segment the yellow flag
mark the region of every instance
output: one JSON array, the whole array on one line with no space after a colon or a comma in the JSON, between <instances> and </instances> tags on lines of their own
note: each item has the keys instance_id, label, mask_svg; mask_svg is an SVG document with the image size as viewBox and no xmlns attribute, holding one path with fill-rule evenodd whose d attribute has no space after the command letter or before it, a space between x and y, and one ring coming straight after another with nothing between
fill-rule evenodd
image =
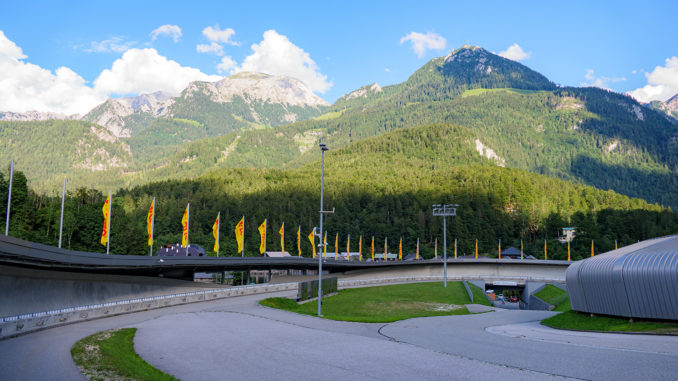
<instances>
[{"instance_id":1,"label":"yellow flag","mask_svg":"<svg viewBox=\"0 0 678 381\"><path fill-rule=\"evenodd\" d=\"M284 222L283 222L281 227L279 231L279 233L281 237L281 249L284 255L285 251L284 244Z\"/></svg>"},{"instance_id":2,"label":"yellow flag","mask_svg":"<svg viewBox=\"0 0 678 381\"><path fill-rule=\"evenodd\" d=\"M299 225L297 233L297 243L298 255L301 256L301 226Z\"/></svg>"},{"instance_id":3,"label":"yellow flag","mask_svg":"<svg viewBox=\"0 0 678 381\"><path fill-rule=\"evenodd\" d=\"M244 234L244 215L239 222L237 224L235 230L235 234L238 248L238 252L243 252Z\"/></svg>"},{"instance_id":4,"label":"yellow flag","mask_svg":"<svg viewBox=\"0 0 678 381\"><path fill-rule=\"evenodd\" d=\"M153 242L153 235L154 213L154 208L155 200L154 198L149 209L147 217L147 222L148 242L148 246L152 246Z\"/></svg>"},{"instance_id":5,"label":"yellow flag","mask_svg":"<svg viewBox=\"0 0 678 381\"><path fill-rule=\"evenodd\" d=\"M189 219L189 213L190 203L188 203L182 218L182 247L187 247L188 243Z\"/></svg>"},{"instance_id":6,"label":"yellow flag","mask_svg":"<svg viewBox=\"0 0 678 381\"><path fill-rule=\"evenodd\" d=\"M266 250L266 236L267 224L267 220L265 219L263 223L258 227L258 229L260 236L261 241L259 251L260 249L260 254L264 254Z\"/></svg>"},{"instance_id":7,"label":"yellow flag","mask_svg":"<svg viewBox=\"0 0 678 381\"><path fill-rule=\"evenodd\" d=\"M323 258L326 258L327 239L327 232L326 230L324 234L323 245Z\"/></svg>"},{"instance_id":8,"label":"yellow flag","mask_svg":"<svg viewBox=\"0 0 678 381\"><path fill-rule=\"evenodd\" d=\"M362 261L362 235L360 235L359 242L359 261Z\"/></svg>"},{"instance_id":9,"label":"yellow flag","mask_svg":"<svg viewBox=\"0 0 678 381\"><path fill-rule=\"evenodd\" d=\"M104 223L100 242L102 245L106 245L108 241L109 237L110 207L110 193L103 206L102 210L104 218Z\"/></svg>"},{"instance_id":10,"label":"yellow flag","mask_svg":"<svg viewBox=\"0 0 678 381\"><path fill-rule=\"evenodd\" d=\"M216 253L218 253L219 249L219 235L220 215L220 211L214 223L212 228L213 234L213 236L215 240L214 246L214 250L212 250Z\"/></svg>"},{"instance_id":11,"label":"yellow flag","mask_svg":"<svg viewBox=\"0 0 678 381\"><path fill-rule=\"evenodd\" d=\"M399 249L398 260L402 260L402 238L400 238L399 245Z\"/></svg>"},{"instance_id":12,"label":"yellow flag","mask_svg":"<svg viewBox=\"0 0 678 381\"><path fill-rule=\"evenodd\" d=\"M374 246L374 236L372 236L371 245L371 258L373 262L374 260L375 251Z\"/></svg>"},{"instance_id":13,"label":"yellow flag","mask_svg":"<svg viewBox=\"0 0 678 381\"><path fill-rule=\"evenodd\" d=\"M547 260L547 242L545 239L544 246L544 259Z\"/></svg>"},{"instance_id":14,"label":"yellow flag","mask_svg":"<svg viewBox=\"0 0 678 381\"><path fill-rule=\"evenodd\" d=\"M312 246L313 258L316 258L316 250L314 242L314 237L315 229L309 234L308 238Z\"/></svg>"},{"instance_id":15,"label":"yellow flag","mask_svg":"<svg viewBox=\"0 0 678 381\"><path fill-rule=\"evenodd\" d=\"M416 254L416 258L418 261L419 257L419 238L417 238Z\"/></svg>"},{"instance_id":16,"label":"yellow flag","mask_svg":"<svg viewBox=\"0 0 678 381\"><path fill-rule=\"evenodd\" d=\"M385 237L384 250L384 259L386 262L387 258L387 237Z\"/></svg>"},{"instance_id":17,"label":"yellow flag","mask_svg":"<svg viewBox=\"0 0 678 381\"><path fill-rule=\"evenodd\" d=\"M437 260L437 238L435 239L434 250L434 255Z\"/></svg>"},{"instance_id":18,"label":"yellow flag","mask_svg":"<svg viewBox=\"0 0 678 381\"><path fill-rule=\"evenodd\" d=\"M336 233L335 240L335 245L334 243L335 251L335 260L339 259L338 258L338 233Z\"/></svg>"},{"instance_id":19,"label":"yellow flag","mask_svg":"<svg viewBox=\"0 0 678 381\"><path fill-rule=\"evenodd\" d=\"M350 234L349 234L347 239L347 243L346 250L347 254L346 259L349 260L350 260Z\"/></svg>"}]
</instances>

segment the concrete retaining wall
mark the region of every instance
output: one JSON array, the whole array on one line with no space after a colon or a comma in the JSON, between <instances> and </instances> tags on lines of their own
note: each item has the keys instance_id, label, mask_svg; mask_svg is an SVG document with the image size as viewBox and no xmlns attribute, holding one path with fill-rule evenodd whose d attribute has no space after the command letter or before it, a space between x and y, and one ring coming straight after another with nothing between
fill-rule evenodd
<instances>
[{"instance_id":1,"label":"concrete retaining wall","mask_svg":"<svg viewBox=\"0 0 678 381\"><path fill-rule=\"evenodd\" d=\"M200 283L154 277L148 277L79 273L73 272L51 271L0 265L0 317L19 315L39 311L58 309L67 307L96 304L162 295L199 291L216 287L223 288L210 283Z\"/></svg>"}]
</instances>

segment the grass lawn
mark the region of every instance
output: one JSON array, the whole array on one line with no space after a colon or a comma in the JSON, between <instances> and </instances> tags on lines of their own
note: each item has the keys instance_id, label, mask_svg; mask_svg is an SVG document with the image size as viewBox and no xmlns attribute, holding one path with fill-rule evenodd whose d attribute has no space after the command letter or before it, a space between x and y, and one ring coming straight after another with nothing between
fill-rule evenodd
<instances>
[{"instance_id":1,"label":"grass lawn","mask_svg":"<svg viewBox=\"0 0 678 381\"><path fill-rule=\"evenodd\" d=\"M587 331L614 332L631 332L646 333L669 334L678 334L678 323L661 322L644 320L635 320L629 323L629 319L623 318L593 315L582 313L571 310L568 294L564 291L552 285L548 285L543 289L535 294L539 298L558 307L554 310L563 312L540 322L544 325L554 328L561 329Z\"/></svg>"},{"instance_id":2,"label":"grass lawn","mask_svg":"<svg viewBox=\"0 0 678 381\"><path fill-rule=\"evenodd\" d=\"M565 311L570 310L569 298L567 292L553 285L547 284L543 289L533 295L552 305L556 306L555 311Z\"/></svg>"},{"instance_id":3,"label":"grass lawn","mask_svg":"<svg viewBox=\"0 0 678 381\"><path fill-rule=\"evenodd\" d=\"M380 322L390 322L417 317L468 314L468 310L463 305L471 303L462 282L448 282L448 287L444 288L442 282L428 282L340 290L338 294L323 299L323 317L334 320L375 323ZM298 305L295 301L284 298L270 298L260 301L262 305L309 315L317 315L317 302L313 301ZM482 290L470 284L474 294L475 303L490 305Z\"/></svg>"},{"instance_id":4,"label":"grass lawn","mask_svg":"<svg viewBox=\"0 0 678 381\"><path fill-rule=\"evenodd\" d=\"M173 377L160 371L149 364L136 354L133 345L133 338L137 328L126 328L117 330L100 332L78 341L71 350L71 354L76 364L84 375L90 379L105 379L164 380L178 380Z\"/></svg>"}]
</instances>

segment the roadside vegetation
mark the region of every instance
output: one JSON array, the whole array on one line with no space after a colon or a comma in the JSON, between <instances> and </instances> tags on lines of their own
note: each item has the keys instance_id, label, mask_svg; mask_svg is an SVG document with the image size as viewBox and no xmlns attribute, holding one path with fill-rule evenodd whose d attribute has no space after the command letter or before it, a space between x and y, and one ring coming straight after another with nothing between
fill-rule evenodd
<instances>
[{"instance_id":1,"label":"roadside vegetation","mask_svg":"<svg viewBox=\"0 0 678 381\"><path fill-rule=\"evenodd\" d=\"M555 311L561 311L562 313L543 320L542 324L552 328L569 330L584 331L645 333L678 335L678 323L664 322L648 320L630 320L625 318L595 315L578 312L571 309L569 298L566 292L554 286L548 285L535 295L546 302L556 306Z\"/></svg>"},{"instance_id":2,"label":"roadside vegetation","mask_svg":"<svg viewBox=\"0 0 678 381\"><path fill-rule=\"evenodd\" d=\"M127 328L123 329L103 331L87 337L77 342L71 350L72 358L81 371L89 380L110 380L114 379L127 380L177 380L177 379L153 367L135 353L133 343L136 328Z\"/></svg>"},{"instance_id":3,"label":"roadside vegetation","mask_svg":"<svg viewBox=\"0 0 678 381\"><path fill-rule=\"evenodd\" d=\"M550 304L556 307L555 308L554 311L568 311L571 309L569 299L567 292L553 285L547 284L543 289L533 295Z\"/></svg>"},{"instance_id":4,"label":"roadside vegetation","mask_svg":"<svg viewBox=\"0 0 678 381\"><path fill-rule=\"evenodd\" d=\"M350 289L341 290L335 295L323 298L323 317L334 320L375 323L384 322L389 322L418 317L468 314L465 304L471 303L462 282L448 282L448 287L444 288L442 282L429 282L425 283L404 284ZM313 301L301 304L297 304L294 300L283 298L269 298L261 301L260 304L293 312L315 316L317 312L317 302ZM474 303L478 304L491 305L481 290L469 284L474 296Z\"/></svg>"}]
</instances>

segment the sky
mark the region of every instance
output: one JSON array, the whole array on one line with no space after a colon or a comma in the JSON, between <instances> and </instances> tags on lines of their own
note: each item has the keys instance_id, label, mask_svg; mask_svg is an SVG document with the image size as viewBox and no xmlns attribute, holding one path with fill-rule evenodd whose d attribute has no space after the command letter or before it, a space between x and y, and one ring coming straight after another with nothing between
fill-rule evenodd
<instances>
[{"instance_id":1,"label":"sky","mask_svg":"<svg viewBox=\"0 0 678 381\"><path fill-rule=\"evenodd\" d=\"M479 46L521 63L564 86L596 86L631 95L640 101L665 100L678 93L678 44L676 24L678 1L624 1L606 2L584 1L549 2L537 1L355 1L329 2L307 1L253 1L249 2L153 1L102 2L5 1L0 12L0 111L23 112L33 110L82 115L108 98L163 91L176 96L190 81L215 81L242 70L297 77L319 96L331 103L359 87L376 82L383 86L402 82L428 61L467 44Z\"/></svg>"}]
</instances>

